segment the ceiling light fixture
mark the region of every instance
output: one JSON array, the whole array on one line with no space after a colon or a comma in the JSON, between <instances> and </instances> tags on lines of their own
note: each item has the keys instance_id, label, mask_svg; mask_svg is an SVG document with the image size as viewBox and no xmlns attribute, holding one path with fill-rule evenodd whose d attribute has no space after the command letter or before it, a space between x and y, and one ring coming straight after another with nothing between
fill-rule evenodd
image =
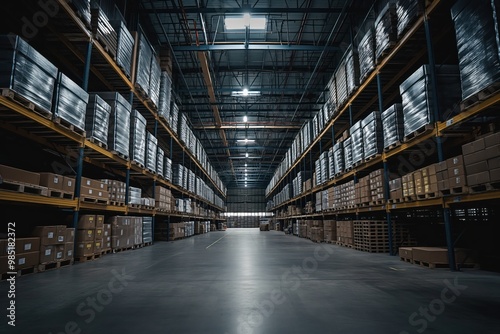
<instances>
[{"instance_id":1,"label":"ceiling light fixture","mask_svg":"<svg viewBox=\"0 0 500 334\"><path fill-rule=\"evenodd\" d=\"M243 122L247 122L248 120L248 119L247 115L244 115L243 118Z\"/></svg>"},{"instance_id":2,"label":"ceiling light fixture","mask_svg":"<svg viewBox=\"0 0 500 334\"><path fill-rule=\"evenodd\" d=\"M255 141L254 139L250 139L244 138L246 139L238 139L237 142L244 143L255 142Z\"/></svg>"},{"instance_id":3,"label":"ceiling light fixture","mask_svg":"<svg viewBox=\"0 0 500 334\"><path fill-rule=\"evenodd\" d=\"M244 96L248 96L249 94L249 92L247 88L245 88L244 90L243 88L242 95Z\"/></svg>"},{"instance_id":4,"label":"ceiling light fixture","mask_svg":"<svg viewBox=\"0 0 500 334\"><path fill-rule=\"evenodd\" d=\"M248 159L249 155L247 151L245 154L245 158L246 156Z\"/></svg>"},{"instance_id":5,"label":"ceiling light fixture","mask_svg":"<svg viewBox=\"0 0 500 334\"><path fill-rule=\"evenodd\" d=\"M242 15L234 16L235 15L225 17L224 21L226 30L243 30L248 27L254 30L265 30L267 23L267 18L264 16L253 16L248 13Z\"/></svg>"},{"instance_id":6,"label":"ceiling light fixture","mask_svg":"<svg viewBox=\"0 0 500 334\"><path fill-rule=\"evenodd\" d=\"M261 91L257 91L249 90L245 88L245 89L238 91L231 91L231 96L234 97L244 97L259 96L261 95Z\"/></svg>"}]
</instances>

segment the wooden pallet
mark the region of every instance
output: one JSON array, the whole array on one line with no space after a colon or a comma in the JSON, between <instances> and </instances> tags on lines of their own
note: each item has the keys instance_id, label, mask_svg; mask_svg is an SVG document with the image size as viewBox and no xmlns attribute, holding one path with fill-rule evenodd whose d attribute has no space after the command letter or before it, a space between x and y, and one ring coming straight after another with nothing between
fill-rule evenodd
<instances>
[{"instance_id":1,"label":"wooden pallet","mask_svg":"<svg viewBox=\"0 0 500 334\"><path fill-rule=\"evenodd\" d=\"M142 205L140 205L140 209L147 210L154 210L155 208L154 206Z\"/></svg>"},{"instance_id":2,"label":"wooden pallet","mask_svg":"<svg viewBox=\"0 0 500 334\"><path fill-rule=\"evenodd\" d=\"M336 241L336 244L340 246L350 248L354 248L354 245L352 244L343 243L343 242Z\"/></svg>"},{"instance_id":3,"label":"wooden pallet","mask_svg":"<svg viewBox=\"0 0 500 334\"><path fill-rule=\"evenodd\" d=\"M52 112L41 107L32 102L11 89L7 88L1 88L1 95L13 101L47 119L52 119Z\"/></svg>"},{"instance_id":4,"label":"wooden pallet","mask_svg":"<svg viewBox=\"0 0 500 334\"><path fill-rule=\"evenodd\" d=\"M433 131L434 130L434 126L431 124L427 124L416 130L408 135L404 137L403 142L408 142L418 137L426 134Z\"/></svg>"},{"instance_id":5,"label":"wooden pallet","mask_svg":"<svg viewBox=\"0 0 500 334\"><path fill-rule=\"evenodd\" d=\"M69 122L65 120L60 117L56 117L53 119L54 123L59 124L60 126L65 128L75 133L84 137L86 136L86 131L79 128Z\"/></svg>"},{"instance_id":6,"label":"wooden pallet","mask_svg":"<svg viewBox=\"0 0 500 334\"><path fill-rule=\"evenodd\" d=\"M402 203L404 202L403 198L397 198L393 199L389 199L388 202L389 204L393 204Z\"/></svg>"},{"instance_id":7,"label":"wooden pallet","mask_svg":"<svg viewBox=\"0 0 500 334\"><path fill-rule=\"evenodd\" d=\"M145 247L153 245L153 242L148 242L143 244L144 246Z\"/></svg>"},{"instance_id":8,"label":"wooden pallet","mask_svg":"<svg viewBox=\"0 0 500 334\"><path fill-rule=\"evenodd\" d=\"M111 150L111 152L112 154L117 156L123 159L123 160L127 160L128 162L129 158L129 157L125 155L120 152L113 150Z\"/></svg>"},{"instance_id":9,"label":"wooden pallet","mask_svg":"<svg viewBox=\"0 0 500 334\"><path fill-rule=\"evenodd\" d=\"M400 260L406 262L413 264L413 262L414 264L413 259L402 257L400 255Z\"/></svg>"},{"instance_id":10,"label":"wooden pallet","mask_svg":"<svg viewBox=\"0 0 500 334\"><path fill-rule=\"evenodd\" d=\"M93 137L87 138L89 141L97 145L102 148L107 149L108 145Z\"/></svg>"},{"instance_id":11,"label":"wooden pallet","mask_svg":"<svg viewBox=\"0 0 500 334\"><path fill-rule=\"evenodd\" d=\"M497 182L493 183L486 183L478 185L470 186L468 187L471 194L475 193L479 193L483 192L490 191L500 190L500 182Z\"/></svg>"},{"instance_id":12,"label":"wooden pallet","mask_svg":"<svg viewBox=\"0 0 500 334\"><path fill-rule=\"evenodd\" d=\"M68 199L72 200L74 197L74 196L73 192L68 192L61 190L48 188L48 192L47 197L58 198Z\"/></svg>"},{"instance_id":13,"label":"wooden pallet","mask_svg":"<svg viewBox=\"0 0 500 334\"><path fill-rule=\"evenodd\" d=\"M402 145L402 142L398 140L397 142L392 144L387 147L384 148L384 152L387 152L392 150Z\"/></svg>"},{"instance_id":14,"label":"wooden pallet","mask_svg":"<svg viewBox=\"0 0 500 334\"><path fill-rule=\"evenodd\" d=\"M372 201L370 202L370 206L378 206L383 205L385 204L385 200L375 200L377 201Z\"/></svg>"},{"instance_id":15,"label":"wooden pallet","mask_svg":"<svg viewBox=\"0 0 500 334\"><path fill-rule=\"evenodd\" d=\"M44 196L48 196L48 188L42 186L25 183L19 181L2 179L0 183L0 189L8 190L21 193L26 193Z\"/></svg>"},{"instance_id":16,"label":"wooden pallet","mask_svg":"<svg viewBox=\"0 0 500 334\"><path fill-rule=\"evenodd\" d=\"M1 280L5 280L10 278L13 276L17 277L16 278L30 274L37 273L38 271L38 266L35 266L31 267L20 269L16 271L12 271L16 274L2 273L1 278Z\"/></svg>"},{"instance_id":17,"label":"wooden pallet","mask_svg":"<svg viewBox=\"0 0 500 334\"><path fill-rule=\"evenodd\" d=\"M135 89L139 92L142 97L146 99L149 98L148 92L145 91L139 84L135 83L134 86Z\"/></svg>"},{"instance_id":18,"label":"wooden pallet","mask_svg":"<svg viewBox=\"0 0 500 334\"><path fill-rule=\"evenodd\" d=\"M109 205L123 207L125 206L125 202L113 201L109 201Z\"/></svg>"},{"instance_id":19,"label":"wooden pallet","mask_svg":"<svg viewBox=\"0 0 500 334\"><path fill-rule=\"evenodd\" d=\"M116 253L135 249L135 247L133 246L129 246L127 247L113 248L112 251L112 253Z\"/></svg>"},{"instance_id":20,"label":"wooden pallet","mask_svg":"<svg viewBox=\"0 0 500 334\"><path fill-rule=\"evenodd\" d=\"M48 271L46 270L58 269L62 267L68 266L73 264L75 260L71 259L67 259L67 260L58 261L54 262L44 263L38 265L38 271L41 272Z\"/></svg>"},{"instance_id":21,"label":"wooden pallet","mask_svg":"<svg viewBox=\"0 0 500 334\"><path fill-rule=\"evenodd\" d=\"M86 262L95 260L99 258L101 256L96 257L95 254L93 254L91 255L79 257L75 257L74 260L78 262Z\"/></svg>"},{"instance_id":22,"label":"wooden pallet","mask_svg":"<svg viewBox=\"0 0 500 334\"><path fill-rule=\"evenodd\" d=\"M372 160L375 159L380 158L382 156L379 152L378 154L373 155L369 157L365 157L364 162L367 163Z\"/></svg>"},{"instance_id":23,"label":"wooden pallet","mask_svg":"<svg viewBox=\"0 0 500 334\"><path fill-rule=\"evenodd\" d=\"M388 45L375 60L377 65L381 63L384 59L391 51L396 44L396 41L390 41Z\"/></svg>"},{"instance_id":24,"label":"wooden pallet","mask_svg":"<svg viewBox=\"0 0 500 334\"><path fill-rule=\"evenodd\" d=\"M416 200L415 196L405 196L403 197L404 201L405 202L411 202Z\"/></svg>"},{"instance_id":25,"label":"wooden pallet","mask_svg":"<svg viewBox=\"0 0 500 334\"><path fill-rule=\"evenodd\" d=\"M439 192L435 192L431 193L427 193L418 195L416 195L418 201L419 200L431 199L439 197Z\"/></svg>"},{"instance_id":26,"label":"wooden pallet","mask_svg":"<svg viewBox=\"0 0 500 334\"><path fill-rule=\"evenodd\" d=\"M494 83L490 85L473 94L465 99L460 103L460 111L464 111L470 108L487 99L500 90L500 83Z\"/></svg>"},{"instance_id":27,"label":"wooden pallet","mask_svg":"<svg viewBox=\"0 0 500 334\"><path fill-rule=\"evenodd\" d=\"M142 163L138 162L134 160L130 160L131 164L135 165L143 169L145 168L145 165Z\"/></svg>"},{"instance_id":28,"label":"wooden pallet","mask_svg":"<svg viewBox=\"0 0 500 334\"><path fill-rule=\"evenodd\" d=\"M87 195L81 195L80 200L82 202L87 203L91 203L103 205L107 205L109 204L109 200L101 198L94 197L90 197Z\"/></svg>"},{"instance_id":29,"label":"wooden pallet","mask_svg":"<svg viewBox=\"0 0 500 334\"><path fill-rule=\"evenodd\" d=\"M128 206L129 208L133 208L140 209L142 205L140 204L133 203L129 203Z\"/></svg>"}]
</instances>

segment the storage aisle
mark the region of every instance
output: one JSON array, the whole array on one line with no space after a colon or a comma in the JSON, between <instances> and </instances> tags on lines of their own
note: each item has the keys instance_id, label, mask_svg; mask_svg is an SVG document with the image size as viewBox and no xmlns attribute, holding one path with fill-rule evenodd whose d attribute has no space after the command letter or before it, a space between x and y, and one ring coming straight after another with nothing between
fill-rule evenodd
<instances>
[{"instance_id":1,"label":"storage aisle","mask_svg":"<svg viewBox=\"0 0 500 334\"><path fill-rule=\"evenodd\" d=\"M456 272L428 269L400 261L385 254L370 254L324 243L319 244L273 231L261 232L257 229L230 229L225 232L214 232L174 242L159 242L150 247L109 255L98 260L19 278L16 284L16 333L203 333L232 334L255 333L419 333L425 330L429 333L496 333L500 325L500 275L473 269ZM7 289L7 281L0 282L2 296ZM4 317L1 327L3 333L7 325Z\"/></svg>"}]
</instances>

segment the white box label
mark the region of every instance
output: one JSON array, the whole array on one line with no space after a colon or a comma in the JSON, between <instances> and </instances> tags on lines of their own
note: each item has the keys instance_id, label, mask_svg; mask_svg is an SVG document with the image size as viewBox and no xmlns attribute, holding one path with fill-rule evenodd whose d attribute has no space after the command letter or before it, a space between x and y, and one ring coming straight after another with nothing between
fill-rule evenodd
<instances>
[{"instance_id":1,"label":"white box label","mask_svg":"<svg viewBox=\"0 0 500 334\"><path fill-rule=\"evenodd\" d=\"M26 261L25 258L19 258L18 261L18 265L24 265Z\"/></svg>"},{"instance_id":2,"label":"white box label","mask_svg":"<svg viewBox=\"0 0 500 334\"><path fill-rule=\"evenodd\" d=\"M24 250L31 250L32 246L32 244L30 243L28 243L24 245Z\"/></svg>"},{"instance_id":3,"label":"white box label","mask_svg":"<svg viewBox=\"0 0 500 334\"><path fill-rule=\"evenodd\" d=\"M51 249L46 249L45 252L46 257L47 256L51 255Z\"/></svg>"},{"instance_id":4,"label":"white box label","mask_svg":"<svg viewBox=\"0 0 500 334\"><path fill-rule=\"evenodd\" d=\"M47 235L47 238L51 239L54 238L54 233L53 232L49 232Z\"/></svg>"}]
</instances>

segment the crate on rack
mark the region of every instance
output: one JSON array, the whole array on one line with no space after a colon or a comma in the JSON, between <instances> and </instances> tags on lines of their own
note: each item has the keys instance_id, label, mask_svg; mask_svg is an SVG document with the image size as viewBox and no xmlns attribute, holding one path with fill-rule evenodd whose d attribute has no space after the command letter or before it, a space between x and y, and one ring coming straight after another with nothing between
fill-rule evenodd
<instances>
[{"instance_id":1,"label":"crate on rack","mask_svg":"<svg viewBox=\"0 0 500 334\"><path fill-rule=\"evenodd\" d=\"M130 145L129 152L131 161L135 163L144 168L146 164L145 165L146 149L146 120L142 114L135 109L131 114L130 125Z\"/></svg>"},{"instance_id":2,"label":"crate on rack","mask_svg":"<svg viewBox=\"0 0 500 334\"><path fill-rule=\"evenodd\" d=\"M131 105L119 92L98 92L96 93L111 106L111 112L109 125L108 142L108 149L128 160L129 155L130 129Z\"/></svg>"},{"instance_id":3,"label":"crate on rack","mask_svg":"<svg viewBox=\"0 0 500 334\"><path fill-rule=\"evenodd\" d=\"M107 147L108 133L109 119L111 111L111 106L96 93L89 93L89 101L87 105L85 120L85 125L86 137L91 140L95 140L100 143L103 144L106 149Z\"/></svg>"}]
</instances>

